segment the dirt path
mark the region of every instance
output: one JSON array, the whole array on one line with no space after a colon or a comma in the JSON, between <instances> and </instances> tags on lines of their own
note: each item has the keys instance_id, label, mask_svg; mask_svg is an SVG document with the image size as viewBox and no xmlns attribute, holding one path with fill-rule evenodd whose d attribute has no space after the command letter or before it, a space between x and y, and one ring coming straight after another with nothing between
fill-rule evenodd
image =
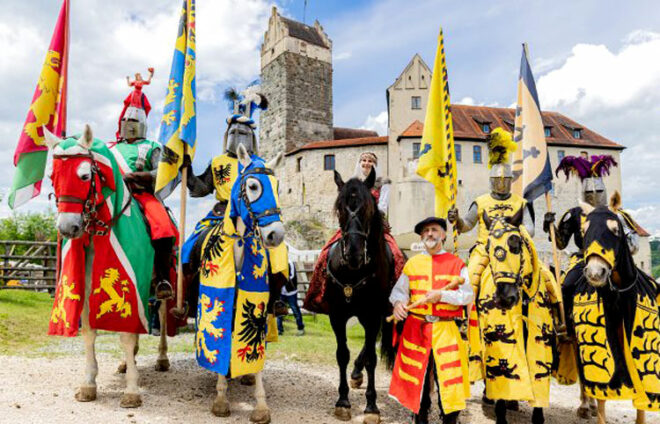
<instances>
[{"instance_id":1,"label":"dirt path","mask_svg":"<svg viewBox=\"0 0 660 424\"><path fill-rule=\"evenodd\" d=\"M229 396L233 413L230 418L222 419L211 416L210 405L215 394L215 375L200 368L191 354L177 353L170 355L172 366L168 373L159 373L153 370L155 354L147 354L137 357L144 405L140 408L130 410L119 408L119 400L124 383L123 376L115 373L118 362L116 355L99 354L98 400L90 403L76 403L73 398L74 391L83 374L83 356L73 352L53 359L0 356L0 422L17 423L183 423L247 423L253 402L252 389L241 385L236 381L230 382ZM340 424L332 415L336 398L337 372L334 367L279 360L267 361L264 377L273 423L288 424L319 423ZM552 386L552 407L546 410L546 423L584 424L590 421L578 420L574 412L579 398L576 386L568 387ZM390 377L380 369L377 380L379 403L384 423L408 423L409 414L386 395ZM480 398L482 385L474 385L468 410L461 415L461 423L494 423L492 408L482 408ZM607 409L611 423L630 423L634 421L634 413L629 402L610 402ZM361 423L361 412L365 404L363 389L351 391L350 399L353 406L353 423ZM530 422L531 410L523 404L520 412L509 412L511 424ZM653 423L658 418L649 416L646 422Z\"/></svg>"}]
</instances>

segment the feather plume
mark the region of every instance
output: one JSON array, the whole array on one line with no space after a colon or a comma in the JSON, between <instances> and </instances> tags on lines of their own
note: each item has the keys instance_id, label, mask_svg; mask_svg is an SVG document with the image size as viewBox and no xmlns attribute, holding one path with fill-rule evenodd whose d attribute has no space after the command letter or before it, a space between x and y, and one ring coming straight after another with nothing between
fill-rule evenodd
<instances>
[{"instance_id":1,"label":"feather plume","mask_svg":"<svg viewBox=\"0 0 660 424\"><path fill-rule=\"evenodd\" d=\"M249 104L251 103L256 107L263 110L266 110L268 105L268 101L265 95L260 92L261 88L259 84L254 83L247 87L243 92L244 103Z\"/></svg>"},{"instance_id":2,"label":"feather plume","mask_svg":"<svg viewBox=\"0 0 660 424\"><path fill-rule=\"evenodd\" d=\"M511 133L499 127L492 130L488 138L489 160L489 168L496 164L509 163L509 155L517 149L517 144L513 141Z\"/></svg>"},{"instance_id":3,"label":"feather plume","mask_svg":"<svg viewBox=\"0 0 660 424\"><path fill-rule=\"evenodd\" d=\"M571 175L579 177L581 181L582 180L591 177L591 165L588 160L581 157L571 156L565 156L561 161L556 169L555 173L558 178L560 172L561 170L565 174L567 181Z\"/></svg>"},{"instance_id":4,"label":"feather plume","mask_svg":"<svg viewBox=\"0 0 660 424\"><path fill-rule=\"evenodd\" d=\"M240 101L242 98L241 94L233 87L230 87L226 89L224 94L224 98L228 105L230 113L231 112L233 112L235 103Z\"/></svg>"},{"instance_id":5,"label":"feather plume","mask_svg":"<svg viewBox=\"0 0 660 424\"><path fill-rule=\"evenodd\" d=\"M611 155L591 155L591 170L592 176L597 177L602 177L610 174L610 168L618 165L617 163Z\"/></svg>"}]
</instances>

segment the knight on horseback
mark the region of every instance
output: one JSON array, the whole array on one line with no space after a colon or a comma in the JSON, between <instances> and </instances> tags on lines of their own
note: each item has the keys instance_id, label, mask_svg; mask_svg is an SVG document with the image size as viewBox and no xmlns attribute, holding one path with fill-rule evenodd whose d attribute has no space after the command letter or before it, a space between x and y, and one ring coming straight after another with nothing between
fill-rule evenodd
<instances>
[{"instance_id":1,"label":"knight on horseback","mask_svg":"<svg viewBox=\"0 0 660 424\"><path fill-rule=\"evenodd\" d=\"M487 219L491 221L500 217L505 219L514 226L523 226L532 237L534 236L534 216L533 205L529 204L523 197L511 192L513 174L511 166L508 162L508 154L516 148L510 133L500 128L495 128L488 137L490 176L490 183L491 191L476 198L465 215L461 216L456 208L448 210L448 221L457 227L459 233L465 233L478 226L477 244L472 248L468 263L468 268L471 282L473 286L478 285L481 274L487 263L488 256L484 248L488 238L489 229L486 224Z\"/></svg>"},{"instance_id":2,"label":"knight on horseback","mask_svg":"<svg viewBox=\"0 0 660 424\"><path fill-rule=\"evenodd\" d=\"M146 219L155 253L154 266L156 281L155 294L158 299L167 299L172 298L171 271L175 256L174 248L178 235L177 227L163 203L154 194L154 186L161 153L161 145L146 138L147 130L147 118L151 107L145 94L141 91L143 83L149 84L154 69L150 68L151 75L148 81L142 81L136 73L136 81L130 83L136 88L126 99L120 116L116 142L109 143L109 147L118 162L123 178L133 197L138 203Z\"/></svg>"}]
</instances>

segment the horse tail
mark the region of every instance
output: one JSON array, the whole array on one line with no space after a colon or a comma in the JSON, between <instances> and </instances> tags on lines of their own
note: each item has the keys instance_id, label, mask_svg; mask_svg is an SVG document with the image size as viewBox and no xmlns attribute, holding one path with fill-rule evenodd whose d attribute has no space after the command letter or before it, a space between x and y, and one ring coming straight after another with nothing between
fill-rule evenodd
<instances>
[{"instance_id":1,"label":"horse tail","mask_svg":"<svg viewBox=\"0 0 660 424\"><path fill-rule=\"evenodd\" d=\"M393 333L395 329L394 321L387 322L387 316L383 316L381 328L381 358L384 362L388 370L392 370L393 369L397 351L397 347L393 344L394 338Z\"/></svg>"}]
</instances>

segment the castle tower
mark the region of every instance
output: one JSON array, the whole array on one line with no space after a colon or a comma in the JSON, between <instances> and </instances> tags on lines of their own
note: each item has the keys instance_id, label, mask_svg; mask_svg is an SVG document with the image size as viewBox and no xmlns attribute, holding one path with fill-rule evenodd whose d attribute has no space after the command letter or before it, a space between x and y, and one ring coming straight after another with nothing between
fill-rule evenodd
<instances>
[{"instance_id":1,"label":"castle tower","mask_svg":"<svg viewBox=\"0 0 660 424\"><path fill-rule=\"evenodd\" d=\"M332 43L317 20L312 27L283 17L273 8L261 50L261 82L262 90L269 100L269 109L260 114L260 156L271 157L278 151L290 151L310 141L333 139L332 92Z\"/></svg>"}]
</instances>

